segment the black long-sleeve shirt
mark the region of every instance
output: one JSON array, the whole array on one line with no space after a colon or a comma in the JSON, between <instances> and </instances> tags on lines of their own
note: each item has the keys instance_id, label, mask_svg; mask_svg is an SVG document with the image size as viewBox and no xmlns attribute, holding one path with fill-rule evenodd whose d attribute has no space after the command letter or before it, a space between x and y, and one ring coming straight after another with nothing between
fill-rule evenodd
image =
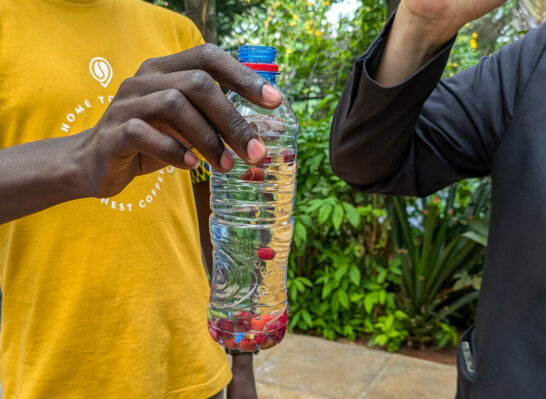
<instances>
[{"instance_id":1,"label":"black long-sleeve shirt","mask_svg":"<svg viewBox=\"0 0 546 399\"><path fill-rule=\"evenodd\" d=\"M482 284L474 328L462 338L472 343L475 372L472 376L460 361L457 397L467 399L546 399L546 43L546 23L531 31L523 39L504 47L475 66L448 79L440 80L451 46L447 46L417 72L395 87L383 87L372 79L380 59L390 26L389 22L381 34L357 63L338 105L332 126L330 150L332 168L337 175L361 191L406 195L425 196L463 178L491 175L493 184L490 232Z\"/></svg>"}]
</instances>

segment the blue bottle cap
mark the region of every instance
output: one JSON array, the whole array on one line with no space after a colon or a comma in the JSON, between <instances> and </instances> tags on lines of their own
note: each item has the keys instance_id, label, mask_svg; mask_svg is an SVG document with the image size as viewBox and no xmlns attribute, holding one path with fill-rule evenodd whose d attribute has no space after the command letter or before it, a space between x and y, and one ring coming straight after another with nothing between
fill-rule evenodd
<instances>
[{"instance_id":1,"label":"blue bottle cap","mask_svg":"<svg viewBox=\"0 0 546 399\"><path fill-rule=\"evenodd\" d=\"M247 63L271 64L275 64L275 59L277 55L277 51L275 47L261 46L243 45L239 47L238 54L240 62Z\"/></svg>"}]
</instances>

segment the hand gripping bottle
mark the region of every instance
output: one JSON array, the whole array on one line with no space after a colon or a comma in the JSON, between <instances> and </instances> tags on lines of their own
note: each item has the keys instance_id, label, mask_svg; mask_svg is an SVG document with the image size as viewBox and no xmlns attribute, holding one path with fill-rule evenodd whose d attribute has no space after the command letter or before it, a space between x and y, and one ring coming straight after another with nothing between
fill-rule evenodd
<instances>
[{"instance_id":1,"label":"hand gripping bottle","mask_svg":"<svg viewBox=\"0 0 546 399\"><path fill-rule=\"evenodd\" d=\"M258 133L267 147L267 155L262 164L253 166L246 163L230 150L235 162L231 171L222 174L212 169L211 184L211 209L210 229L214 248L214 258L209 307L209 331L213 338L227 349L249 352L273 347L283 339L288 326L288 310L286 286L287 265L293 231L292 212L296 187L296 143L299 130L297 119L284 94L282 104L274 110L264 109L248 101L234 92L230 92L227 97ZM279 68L275 63L276 49L272 47L254 46L241 46L238 52L240 61L257 72L273 85Z\"/></svg>"}]
</instances>

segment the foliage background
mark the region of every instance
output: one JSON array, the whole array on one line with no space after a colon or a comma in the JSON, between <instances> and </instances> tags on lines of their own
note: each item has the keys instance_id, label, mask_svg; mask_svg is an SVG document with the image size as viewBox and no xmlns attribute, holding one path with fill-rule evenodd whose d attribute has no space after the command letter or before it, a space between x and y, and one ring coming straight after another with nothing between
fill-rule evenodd
<instances>
[{"instance_id":1,"label":"foliage background","mask_svg":"<svg viewBox=\"0 0 546 399\"><path fill-rule=\"evenodd\" d=\"M480 287L483 256L487 238L490 186L489 179L463 181L428 198L393 198L357 193L333 174L328 163L328 140L330 123L336 104L357 57L362 54L381 30L394 1L360 0L357 11L339 18L332 18L331 9L340 1L328 0L288 0L282 1L216 0L218 39L221 46L233 53L240 44L258 44L278 47L278 64L282 72L277 82L291 101L300 121L298 188L295 212L295 233L288 273L288 289L291 312L290 325L292 329L328 338L365 339L371 345L380 345L393 352L403 345L455 345L460 332L471 324ZM529 27L518 11L519 3L511 0L499 9L464 27L458 35L444 74L446 78L477 63L479 59L524 34ZM183 12L185 2L156 2Z\"/></svg>"}]
</instances>

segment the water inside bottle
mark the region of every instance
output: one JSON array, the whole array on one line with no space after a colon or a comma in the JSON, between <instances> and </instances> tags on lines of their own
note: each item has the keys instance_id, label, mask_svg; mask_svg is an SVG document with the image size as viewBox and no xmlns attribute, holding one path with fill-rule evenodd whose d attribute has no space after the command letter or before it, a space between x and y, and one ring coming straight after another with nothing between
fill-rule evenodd
<instances>
[{"instance_id":1,"label":"water inside bottle","mask_svg":"<svg viewBox=\"0 0 546 399\"><path fill-rule=\"evenodd\" d=\"M224 174L213 171L211 179L211 205L213 212L210 223L212 239L214 244L214 263L209 306L209 330L212 337L226 348L247 351L269 348L279 343L286 333L288 321L288 311L286 287L286 271L293 230L292 212L296 187L296 145L297 127L271 115L253 115L246 117L248 123L258 131L268 150L267 156L261 165L248 165L232 151L235 163L231 171Z\"/></svg>"}]
</instances>

